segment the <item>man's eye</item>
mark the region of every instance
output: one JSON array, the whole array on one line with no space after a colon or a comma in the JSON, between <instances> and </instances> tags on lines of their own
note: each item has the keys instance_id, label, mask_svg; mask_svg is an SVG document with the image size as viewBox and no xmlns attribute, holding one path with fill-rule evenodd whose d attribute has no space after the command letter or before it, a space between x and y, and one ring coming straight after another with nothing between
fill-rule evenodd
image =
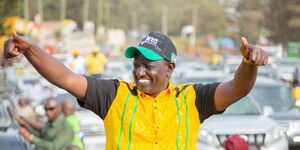
<instances>
[{"instance_id":1,"label":"man's eye","mask_svg":"<svg viewBox=\"0 0 300 150\"><path fill-rule=\"evenodd\" d=\"M153 69L155 67L153 66L146 66L147 69Z\"/></svg>"}]
</instances>

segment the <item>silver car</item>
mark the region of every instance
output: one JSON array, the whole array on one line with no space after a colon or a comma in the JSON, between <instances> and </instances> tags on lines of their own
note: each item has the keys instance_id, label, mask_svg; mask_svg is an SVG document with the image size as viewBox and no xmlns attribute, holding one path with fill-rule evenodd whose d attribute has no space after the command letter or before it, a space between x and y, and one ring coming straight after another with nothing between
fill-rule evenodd
<instances>
[{"instance_id":1,"label":"silver car","mask_svg":"<svg viewBox=\"0 0 300 150\"><path fill-rule=\"evenodd\" d=\"M263 150L288 150L288 142L283 130L281 126L277 122L263 114L263 112L260 108L255 100L250 96L244 98L228 107L224 113L220 115L215 115L205 121L202 125L198 134L198 141L197 148L200 150L223 150L222 143L229 137L233 135L238 135L246 141L247 141L249 145L254 146Z\"/></svg>"},{"instance_id":2,"label":"silver car","mask_svg":"<svg viewBox=\"0 0 300 150\"><path fill-rule=\"evenodd\" d=\"M282 125L287 136L288 136L290 149L295 149L300 150L300 115L298 111L292 98L292 95L289 87L284 83L280 81L264 78L258 78L256 82L255 86L250 93L251 97L252 95L258 103L261 108L267 108L271 111L269 113L271 118L272 118Z\"/></svg>"}]
</instances>

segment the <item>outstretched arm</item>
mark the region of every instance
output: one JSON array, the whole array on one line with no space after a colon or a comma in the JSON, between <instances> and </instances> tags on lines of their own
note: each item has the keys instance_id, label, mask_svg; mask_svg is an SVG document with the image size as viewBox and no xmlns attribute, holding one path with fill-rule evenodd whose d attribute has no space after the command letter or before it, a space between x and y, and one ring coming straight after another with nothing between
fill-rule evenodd
<instances>
[{"instance_id":1,"label":"outstretched arm","mask_svg":"<svg viewBox=\"0 0 300 150\"><path fill-rule=\"evenodd\" d=\"M87 86L87 80L81 75L76 74L71 71L60 62L52 56L39 48L35 45L13 32L12 35L13 39L10 39L5 42L4 49L4 54L6 58L10 58L23 54L39 73L44 77L50 82L55 85L66 90L78 98L82 100L84 99Z\"/></svg>"},{"instance_id":2,"label":"outstretched arm","mask_svg":"<svg viewBox=\"0 0 300 150\"><path fill-rule=\"evenodd\" d=\"M234 78L235 79L225 82L221 83L217 88L215 94L215 104L217 111L221 111L225 109L230 105L237 101L248 94L252 88L254 84L256 79L258 66L262 66L267 64L268 62L268 54L263 50L250 44L249 45L245 37L241 38L242 46L240 49L241 53L244 58L244 59L240 65L235 73Z\"/></svg>"}]
</instances>

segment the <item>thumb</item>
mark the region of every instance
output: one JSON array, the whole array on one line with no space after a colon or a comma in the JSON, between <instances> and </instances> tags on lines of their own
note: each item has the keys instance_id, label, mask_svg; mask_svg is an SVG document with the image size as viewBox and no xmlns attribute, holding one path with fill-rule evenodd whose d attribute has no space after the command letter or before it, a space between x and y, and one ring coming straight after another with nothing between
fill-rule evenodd
<instances>
[{"instance_id":1,"label":"thumb","mask_svg":"<svg viewBox=\"0 0 300 150\"><path fill-rule=\"evenodd\" d=\"M14 39L18 42L23 42L24 40L21 36L17 35L17 34L14 30L11 35L12 35L13 39Z\"/></svg>"},{"instance_id":2,"label":"thumb","mask_svg":"<svg viewBox=\"0 0 300 150\"><path fill-rule=\"evenodd\" d=\"M250 57L249 49L249 45L247 39L244 37L243 37L239 40L241 40L242 45L240 49L241 53L243 56L243 57L248 58Z\"/></svg>"}]
</instances>

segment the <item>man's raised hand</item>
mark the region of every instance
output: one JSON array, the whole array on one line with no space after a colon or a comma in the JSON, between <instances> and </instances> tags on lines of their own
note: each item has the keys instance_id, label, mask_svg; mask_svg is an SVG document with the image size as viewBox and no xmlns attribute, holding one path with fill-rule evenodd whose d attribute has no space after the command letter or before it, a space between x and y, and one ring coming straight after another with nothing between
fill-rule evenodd
<instances>
[{"instance_id":1,"label":"man's raised hand","mask_svg":"<svg viewBox=\"0 0 300 150\"><path fill-rule=\"evenodd\" d=\"M21 54L32 47L31 43L24 38L16 34L16 32L12 32L12 37L14 38L6 40L4 44L4 54L5 58L10 58L15 57Z\"/></svg>"},{"instance_id":2,"label":"man's raised hand","mask_svg":"<svg viewBox=\"0 0 300 150\"><path fill-rule=\"evenodd\" d=\"M240 51L243 57L247 59L244 59L244 62L248 64L260 66L267 65L269 56L268 55L264 50L253 45L249 44L248 43L247 39L244 37L242 37L241 40L242 45L240 49Z\"/></svg>"}]
</instances>

